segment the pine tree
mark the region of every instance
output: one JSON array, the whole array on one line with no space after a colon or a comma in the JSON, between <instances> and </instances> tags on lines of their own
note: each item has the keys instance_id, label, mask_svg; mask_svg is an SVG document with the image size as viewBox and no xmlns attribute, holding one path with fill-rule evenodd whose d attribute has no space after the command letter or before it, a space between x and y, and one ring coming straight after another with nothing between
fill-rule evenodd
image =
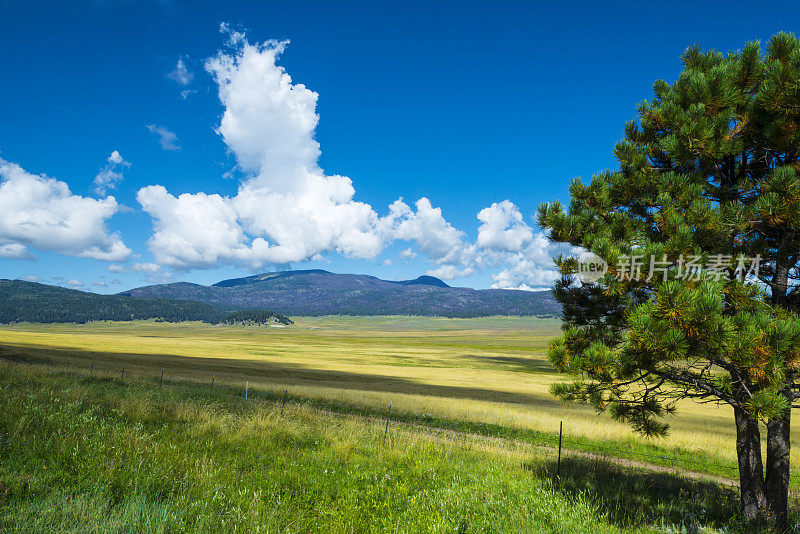
<instances>
[{"instance_id":1,"label":"pine tree","mask_svg":"<svg viewBox=\"0 0 800 534\"><path fill-rule=\"evenodd\" d=\"M638 105L638 119L627 123L624 138L614 147L619 169L597 173L588 184L573 180L569 207L553 201L539 207L539 221L553 241L578 246L604 260L608 270L597 281L578 276L582 264L576 256L555 258L562 274L554 291L564 310L563 335L551 344L548 356L559 369L571 373L575 381L555 386L553 392L564 400L588 403L648 435L664 435L669 429L662 416L673 413L681 398L732 406L741 486L741 510L749 519L766 513L785 526L788 500L790 409L800 395L800 289L800 41L791 34L779 33L762 50L758 42L750 42L740 51L725 55L691 46L682 54L683 71L672 85L662 80L654 82L654 98ZM766 465L761 456L759 421L767 425Z\"/></svg>"}]
</instances>

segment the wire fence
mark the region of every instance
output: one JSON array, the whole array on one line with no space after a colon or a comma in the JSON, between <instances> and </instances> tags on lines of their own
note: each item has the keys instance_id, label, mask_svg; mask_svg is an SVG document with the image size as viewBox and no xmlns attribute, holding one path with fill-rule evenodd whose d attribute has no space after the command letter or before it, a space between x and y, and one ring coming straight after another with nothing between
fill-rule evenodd
<instances>
[{"instance_id":1,"label":"wire fence","mask_svg":"<svg viewBox=\"0 0 800 534\"><path fill-rule=\"evenodd\" d=\"M125 364L94 359L82 366L71 358L67 358L65 367L63 357L57 361L16 357L0 356L7 361L31 365L44 365L51 369L66 367L66 373L92 379L116 380L122 383L130 382L133 378L150 383L158 382L158 387L173 386L200 388L208 387L208 392L248 400L259 400L278 404L282 415L288 404L302 404L309 407L340 415L355 415L385 422L383 441L384 445L390 433L390 423L409 423L431 429L459 433L469 436L496 437L490 432L482 433L477 429L469 428L465 430L442 424L443 420L434 420L427 414L421 416L393 408L392 399L388 397L386 410L349 405L349 410L341 403L326 402L320 399L289 394L289 386L275 387L275 382L270 382L260 389L251 388L249 376L222 373L217 370L208 370L207 382L197 379L171 378L168 367L160 363L149 372L133 374ZM722 463L706 458L696 461L690 460L688 451L675 455L644 452L615 445L592 442L589 438L565 435L563 421L553 434L538 433L538 439L527 439L523 436L504 436L500 439L522 442L535 447L546 447L558 455L556 474L560 476L562 455L600 460L630 468L661 471L672 470L675 474L690 475L694 478L704 475L717 482L732 485L738 483L738 467L729 463ZM186 369L175 368L175 374L186 373ZM795 478L795 471L791 469L791 477ZM198 375L198 370L192 370L192 374Z\"/></svg>"}]
</instances>

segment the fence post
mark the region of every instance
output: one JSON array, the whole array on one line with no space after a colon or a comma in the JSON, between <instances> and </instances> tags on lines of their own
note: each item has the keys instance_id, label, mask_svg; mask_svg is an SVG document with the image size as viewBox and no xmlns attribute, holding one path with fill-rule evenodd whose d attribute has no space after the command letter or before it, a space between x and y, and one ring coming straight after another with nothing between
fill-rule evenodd
<instances>
[{"instance_id":1,"label":"fence post","mask_svg":"<svg viewBox=\"0 0 800 534\"><path fill-rule=\"evenodd\" d=\"M385 444L388 433L388 430L391 412L392 405L392 401L390 398L389 408L387 413L387 417L385 427L385 432L383 440L383 444Z\"/></svg>"},{"instance_id":2,"label":"fence post","mask_svg":"<svg viewBox=\"0 0 800 534\"><path fill-rule=\"evenodd\" d=\"M287 400L288 390L288 386L285 390L282 402L281 409L281 414L282 416L284 412L284 408Z\"/></svg>"},{"instance_id":3,"label":"fence post","mask_svg":"<svg viewBox=\"0 0 800 534\"><path fill-rule=\"evenodd\" d=\"M248 399L249 387L249 381L250 380L246 381L246 386L245 397L246 401Z\"/></svg>"},{"instance_id":4,"label":"fence post","mask_svg":"<svg viewBox=\"0 0 800 534\"><path fill-rule=\"evenodd\" d=\"M163 383L164 369L164 367L162 367L161 374L159 382L159 388L161 388Z\"/></svg>"},{"instance_id":5,"label":"fence post","mask_svg":"<svg viewBox=\"0 0 800 534\"><path fill-rule=\"evenodd\" d=\"M122 368L122 372L121 379L124 384L125 373L126 371L124 364Z\"/></svg>"},{"instance_id":6,"label":"fence post","mask_svg":"<svg viewBox=\"0 0 800 534\"><path fill-rule=\"evenodd\" d=\"M212 374L211 386L211 390L213 391L215 376L215 374Z\"/></svg>"},{"instance_id":7,"label":"fence post","mask_svg":"<svg viewBox=\"0 0 800 534\"><path fill-rule=\"evenodd\" d=\"M90 378L94 377L93 376L93 372L94 362L95 364L94 360L92 360L90 368Z\"/></svg>"},{"instance_id":8,"label":"fence post","mask_svg":"<svg viewBox=\"0 0 800 534\"><path fill-rule=\"evenodd\" d=\"M557 477L560 478L560 471L561 457L562 443L563 425L563 421L560 421L559 436L558 456L557 465Z\"/></svg>"}]
</instances>

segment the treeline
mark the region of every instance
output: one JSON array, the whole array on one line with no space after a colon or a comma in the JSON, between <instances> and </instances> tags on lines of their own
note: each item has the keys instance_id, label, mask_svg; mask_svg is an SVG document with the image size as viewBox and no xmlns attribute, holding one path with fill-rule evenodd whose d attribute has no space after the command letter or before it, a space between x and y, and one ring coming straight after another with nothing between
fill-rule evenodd
<instances>
[{"instance_id":1,"label":"treeline","mask_svg":"<svg viewBox=\"0 0 800 534\"><path fill-rule=\"evenodd\" d=\"M121 295L103 295L42 284L22 281L0 280L0 323L34 322L39 323L84 323L92 321L124 321L154 319L167 322L200 321L216 324L224 322L232 324L241 312L243 320L258 321L268 321L292 324L286 316L262 310L230 313L230 309L221 309L205 303L190 301L159 298L139 298Z\"/></svg>"},{"instance_id":2,"label":"treeline","mask_svg":"<svg viewBox=\"0 0 800 534\"><path fill-rule=\"evenodd\" d=\"M0 280L0 323L30 322L47 323L83 323L100 320L126 321L158 318L169 322L192 321L216 322L227 313L209 305L197 302L160 299L135 298L117 295L103 295L42 284L20 281Z\"/></svg>"},{"instance_id":3,"label":"treeline","mask_svg":"<svg viewBox=\"0 0 800 534\"><path fill-rule=\"evenodd\" d=\"M224 324L239 324L254 325L275 324L290 325L294 322L284 315L264 310L244 310L230 313L221 318L218 322Z\"/></svg>"}]
</instances>

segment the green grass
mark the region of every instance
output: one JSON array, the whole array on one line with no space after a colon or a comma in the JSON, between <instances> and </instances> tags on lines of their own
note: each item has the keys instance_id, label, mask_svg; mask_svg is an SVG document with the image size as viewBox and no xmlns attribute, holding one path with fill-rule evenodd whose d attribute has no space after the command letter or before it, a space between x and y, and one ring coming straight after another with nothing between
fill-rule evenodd
<instances>
[{"instance_id":1,"label":"green grass","mask_svg":"<svg viewBox=\"0 0 800 534\"><path fill-rule=\"evenodd\" d=\"M241 399L193 385L172 385L161 390L149 382L126 383L49 372L43 369L0 362L0 532L546 532L693 531L701 529L751 533L755 527L736 520L736 492L667 475L623 469L597 461L564 460L561 479L554 479L552 459L495 454L407 429L393 431L384 445L382 424L331 417L295 404L282 415L278 404Z\"/></svg>"},{"instance_id":2,"label":"green grass","mask_svg":"<svg viewBox=\"0 0 800 534\"><path fill-rule=\"evenodd\" d=\"M0 365L2 447L0 451L0 527L3 531L36 532L501 532L543 531L547 532L616 531L583 497L560 494L545 480L524 472L521 468L474 453L420 440L405 442L394 440L384 447L380 430L329 420L296 409L283 417L271 407L228 400L216 395L199 396L181 388L162 393L147 387L74 379Z\"/></svg>"}]
</instances>

